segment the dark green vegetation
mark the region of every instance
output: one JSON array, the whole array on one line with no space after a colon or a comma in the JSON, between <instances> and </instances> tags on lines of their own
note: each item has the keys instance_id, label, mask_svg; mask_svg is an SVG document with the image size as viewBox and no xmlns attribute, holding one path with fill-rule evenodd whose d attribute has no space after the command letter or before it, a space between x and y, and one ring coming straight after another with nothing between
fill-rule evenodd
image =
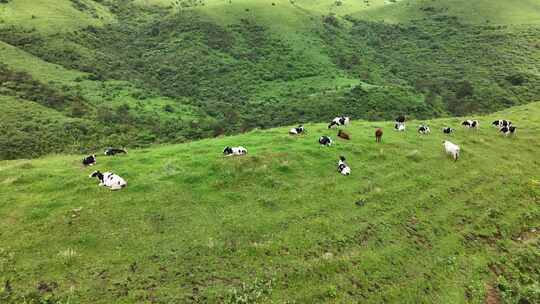
<instances>
[{"instance_id":1,"label":"dark green vegetation","mask_svg":"<svg viewBox=\"0 0 540 304\"><path fill-rule=\"evenodd\" d=\"M15 1L0 5L0 94L21 106L10 109L33 108L36 103L53 110L73 127L64 132L61 123L51 121L44 126L37 116L26 115L23 129L7 123L6 113L0 114L0 141L13 143L0 149L0 159L31 157L59 151L91 151L106 144L121 146L144 146L151 143L176 142L300 122L322 121L343 113L354 117L374 120L391 119L400 112L419 118L488 112L540 99L540 76L538 72L540 27L523 23L535 14L535 2L528 0L526 10L511 9L498 1L479 1L476 8L485 18L481 20L458 9L472 6L459 0L445 5L442 1L407 1L386 5L381 0L357 3L326 1L231 1L179 1L120 1L60 0L52 10L47 1L37 0L33 5ZM512 12L512 18L496 15L489 6L501 6ZM23 143L48 133L48 141L34 140L33 151L24 147ZM396 23L373 22L386 14ZM13 74L22 79L13 83ZM72 136L73 129L80 135Z\"/></svg>"},{"instance_id":2,"label":"dark green vegetation","mask_svg":"<svg viewBox=\"0 0 540 304\"><path fill-rule=\"evenodd\" d=\"M484 303L486 298L497 299L505 303L539 303L540 261L540 161L539 157L540 103L533 103L479 118L483 127L477 132L459 128L451 140L462 146L462 157L455 163L441 151L442 126L459 126L460 118L426 120L434 133L423 137L411 129L421 121L411 121L407 133L392 132L392 122L354 122L346 130L352 134L352 141L338 141L334 147L322 148L315 142L320 134L335 135L336 130L328 131L325 124L307 124L308 135L297 137L287 135L288 128L253 131L240 135L147 149L130 150L130 154L112 158L99 157L95 168L81 168L82 155L52 156L34 160L1 161L0 167L0 303ZM97 187L97 180L86 177L93 169L112 170L128 180L128 187L118 193ZM503 137L488 123L502 117L510 119L519 127L517 137ZM244 145L250 151L246 157L223 158L220 152L225 145ZM339 155L346 155L353 174L345 178L337 173L336 164ZM376 145L373 135L375 127L384 127L383 143Z\"/></svg>"}]
</instances>

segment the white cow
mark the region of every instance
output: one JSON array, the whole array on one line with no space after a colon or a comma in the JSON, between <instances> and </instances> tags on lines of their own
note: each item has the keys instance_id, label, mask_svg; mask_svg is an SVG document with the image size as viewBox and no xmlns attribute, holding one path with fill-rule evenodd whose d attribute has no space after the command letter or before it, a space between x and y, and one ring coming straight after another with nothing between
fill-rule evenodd
<instances>
[{"instance_id":1,"label":"white cow","mask_svg":"<svg viewBox=\"0 0 540 304\"><path fill-rule=\"evenodd\" d=\"M517 127L513 126L509 125L511 126L505 126L501 128L500 129L499 131L506 136L511 135L509 134L514 135L516 133Z\"/></svg>"},{"instance_id":2,"label":"white cow","mask_svg":"<svg viewBox=\"0 0 540 304\"><path fill-rule=\"evenodd\" d=\"M330 146L333 144L333 140L328 136L321 136L318 141L320 145L329 147Z\"/></svg>"},{"instance_id":3,"label":"white cow","mask_svg":"<svg viewBox=\"0 0 540 304\"><path fill-rule=\"evenodd\" d=\"M99 181L100 181L99 186L104 186L112 190L119 190L127 186L127 182L122 178L114 173L110 172L101 173L100 171L95 171L89 176L90 178L97 177Z\"/></svg>"},{"instance_id":4,"label":"white cow","mask_svg":"<svg viewBox=\"0 0 540 304\"><path fill-rule=\"evenodd\" d=\"M226 147L223 152L224 155L227 156L231 156L236 155L234 156L246 155L248 150L241 146L237 147Z\"/></svg>"},{"instance_id":5,"label":"white cow","mask_svg":"<svg viewBox=\"0 0 540 304\"><path fill-rule=\"evenodd\" d=\"M345 163L345 157L341 156L339 161L338 162L338 172L343 175L347 176L351 174L351 170L349 166Z\"/></svg>"},{"instance_id":6,"label":"white cow","mask_svg":"<svg viewBox=\"0 0 540 304\"><path fill-rule=\"evenodd\" d=\"M335 126L337 126L336 127L349 125L350 121L350 118L345 116L341 116L333 119L328 126L329 129Z\"/></svg>"},{"instance_id":7,"label":"white cow","mask_svg":"<svg viewBox=\"0 0 540 304\"><path fill-rule=\"evenodd\" d=\"M443 146L447 154L451 155L455 162L456 161L457 161L459 157L460 151L460 147L457 145L449 141L445 141L447 140L443 141Z\"/></svg>"},{"instance_id":8,"label":"white cow","mask_svg":"<svg viewBox=\"0 0 540 304\"><path fill-rule=\"evenodd\" d=\"M475 129L479 129L479 121L477 120L466 120L462 122L462 126L464 126L466 128Z\"/></svg>"},{"instance_id":9,"label":"white cow","mask_svg":"<svg viewBox=\"0 0 540 304\"><path fill-rule=\"evenodd\" d=\"M298 125L300 126L290 129L289 134L293 135L297 135L302 134L306 132L305 127L304 129L303 125Z\"/></svg>"},{"instance_id":10,"label":"white cow","mask_svg":"<svg viewBox=\"0 0 540 304\"><path fill-rule=\"evenodd\" d=\"M426 125L420 125L418 129L418 131L420 134L424 134L425 135L430 134L430 128Z\"/></svg>"}]
</instances>

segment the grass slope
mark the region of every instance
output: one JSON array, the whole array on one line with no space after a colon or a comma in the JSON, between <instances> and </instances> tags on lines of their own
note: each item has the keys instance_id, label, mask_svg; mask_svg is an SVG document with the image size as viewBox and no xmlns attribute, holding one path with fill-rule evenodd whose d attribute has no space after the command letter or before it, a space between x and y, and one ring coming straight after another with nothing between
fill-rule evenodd
<instances>
[{"instance_id":1,"label":"grass slope","mask_svg":"<svg viewBox=\"0 0 540 304\"><path fill-rule=\"evenodd\" d=\"M99 26L110 22L114 22L114 17L107 8L96 1L88 0L57 0L53 1L43 0L14 0L4 4L0 3L0 24L21 26L28 29L35 29L46 34L52 34L71 31L89 26Z\"/></svg>"},{"instance_id":2,"label":"grass slope","mask_svg":"<svg viewBox=\"0 0 540 304\"><path fill-rule=\"evenodd\" d=\"M424 18L436 14L443 14L457 17L461 22L477 24L517 25L524 24L540 24L540 0L521 0L517 1L493 0L478 0L474 1L462 0L404 0L391 5L374 7L369 10L364 10L352 14L356 17L366 20L396 23L410 22L411 20Z\"/></svg>"},{"instance_id":3,"label":"grass slope","mask_svg":"<svg viewBox=\"0 0 540 304\"><path fill-rule=\"evenodd\" d=\"M21 50L21 49L0 41L0 62L13 69L30 74L35 79L45 83L52 82L56 82L62 85L66 85L74 82L76 78L84 76L86 74L77 71L66 69L61 66L47 62L39 58Z\"/></svg>"},{"instance_id":4,"label":"grass slope","mask_svg":"<svg viewBox=\"0 0 540 304\"><path fill-rule=\"evenodd\" d=\"M419 136L414 129L420 121L410 121L407 133L394 133L390 122L354 121L348 130L352 135L352 142L338 141L334 147L322 148L316 142L319 135L336 135L323 124L307 124L308 136L288 137L286 128L254 131L241 135L131 151L128 155L112 158L99 157L96 168L81 168L81 155L61 155L32 160L2 161L0 168L0 296L3 303L37 303L47 302L91 303L179 302L192 303L483 303L488 290L508 303L534 303L540 300L538 289L540 257L538 231L540 224L540 164L539 159L540 103L534 103L479 118L483 127L477 132L458 129L452 141L462 146L462 158L455 163L441 152L442 126L459 126L461 118L427 120L434 133L428 136ZM112 170L128 180L128 188L119 192L110 192L86 177L93 169ZM517 137L503 137L487 124L498 118L512 119L519 128ZM219 154L225 145L243 145L249 149L248 157L224 158ZM336 172L336 162L339 155L347 156L353 175L344 178ZM375 126L386 129L382 144L374 144L373 133Z\"/></svg>"},{"instance_id":5,"label":"grass slope","mask_svg":"<svg viewBox=\"0 0 540 304\"><path fill-rule=\"evenodd\" d=\"M475 1L459 0L374 0L362 1L308 0L298 0L294 1L284 0L261 0L257 1L249 0L238 0L234 1L220 0L205 0L197 8L210 11L225 18L239 7L241 12L246 9L255 10L255 14L264 14L273 6L284 8L288 10L295 9L301 14L312 15L325 15L331 13L341 16L350 15L361 18L365 20L380 21L395 23L408 22L414 19L420 19L435 13L443 13L458 17L462 22L481 24L488 22L494 24L540 24L540 0L521 0L514 2L502 0L479 0ZM136 3L144 5L159 5L171 8L177 8L179 1L171 0L136 0ZM282 22L273 22L273 26L283 26ZM285 20L294 20L289 17Z\"/></svg>"}]
</instances>

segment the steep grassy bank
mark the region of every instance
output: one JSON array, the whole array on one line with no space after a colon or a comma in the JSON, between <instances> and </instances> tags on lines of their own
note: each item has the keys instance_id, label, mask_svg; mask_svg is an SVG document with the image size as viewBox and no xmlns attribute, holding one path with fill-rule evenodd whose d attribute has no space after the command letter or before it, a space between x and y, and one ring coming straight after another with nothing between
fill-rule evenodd
<instances>
[{"instance_id":1,"label":"steep grassy bank","mask_svg":"<svg viewBox=\"0 0 540 304\"><path fill-rule=\"evenodd\" d=\"M315 142L320 134L336 135L323 124L307 124L308 136L288 137L286 128L254 131L241 135L131 151L128 155L114 158L99 157L96 168L83 169L80 165L81 155L61 155L32 160L2 161L0 168L0 301L8 303L101 303L172 302L195 303L352 303L483 303L488 291L508 303L534 303L540 300L538 290L540 258L538 232L540 225L540 164L539 160L540 104L534 103L479 118L483 126L477 133L459 129L451 139L463 147L462 158L456 163L441 152L442 126L459 126L460 118L429 120L433 135L420 136L413 130L419 121L410 122L407 133L394 133L389 122L354 121L348 129L353 138L351 142L339 141L332 148L322 148ZM86 176L94 169L111 170L127 179L129 187L119 192L110 192ZM509 118L519 127L517 137L503 137L487 124L498 118ZM220 153L225 145L244 145L250 151L247 157L223 158ZM348 177L338 176L335 164L339 155L347 156L353 174ZM385 127L383 143L377 146L372 135L375 127Z\"/></svg>"}]
</instances>

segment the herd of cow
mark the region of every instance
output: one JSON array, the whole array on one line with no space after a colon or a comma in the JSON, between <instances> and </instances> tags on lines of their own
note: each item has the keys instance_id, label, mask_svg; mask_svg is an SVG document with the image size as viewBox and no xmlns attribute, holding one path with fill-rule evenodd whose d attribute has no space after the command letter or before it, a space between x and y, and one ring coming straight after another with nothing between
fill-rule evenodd
<instances>
[{"instance_id":1,"label":"herd of cow","mask_svg":"<svg viewBox=\"0 0 540 304\"><path fill-rule=\"evenodd\" d=\"M90 178L96 178L100 181L99 186L103 186L108 188L112 190L119 190L127 186L127 182L122 178L112 172L108 172L102 173L99 171L95 171L89 175ZM119 154L125 154L128 152L125 149L107 148L104 153L104 155L109 156L113 156ZM97 163L97 159L95 154L83 158L82 162L84 166L92 166Z\"/></svg>"},{"instance_id":2,"label":"herd of cow","mask_svg":"<svg viewBox=\"0 0 540 304\"><path fill-rule=\"evenodd\" d=\"M112 190L118 190L123 188L128 184L125 180L119 176L111 172L102 173L99 171L94 171L89 177L99 179L99 186L104 186ZM498 128L500 132L506 136L516 134L516 127L508 120L496 120L491 124ZM460 146L444 139L443 144L444 151L456 161L458 160L460 152ZM237 156L246 155L248 152L246 148L241 146L237 147L226 147L223 151L224 156ZM328 130L335 127L346 126L350 124L350 118L345 116L341 116L333 119L328 126ZM337 171L341 174L347 176L351 174L351 168L347 165L345 157L341 156L338 161L337 166ZM405 122L406 118L402 115L396 118L394 126L395 131L402 132L406 130ZM479 128L479 120L466 120L461 123L464 128L475 129ZM107 148L104 154L107 156L113 156L119 154L125 154L128 152L123 149ZM319 144L326 147L331 146L334 142L331 137L324 135L318 139ZM300 135L308 132L303 125L288 130L290 135ZM96 155L91 155L84 158L82 162L84 166L91 166L97 163ZM417 128L418 134L427 135L431 133L429 126L422 124ZM382 143L383 130L380 128L375 129L375 138L377 143ZM340 129L336 135L344 140L350 140L350 135L346 132ZM445 127L441 130L444 134L451 135L455 132L455 128Z\"/></svg>"}]
</instances>

